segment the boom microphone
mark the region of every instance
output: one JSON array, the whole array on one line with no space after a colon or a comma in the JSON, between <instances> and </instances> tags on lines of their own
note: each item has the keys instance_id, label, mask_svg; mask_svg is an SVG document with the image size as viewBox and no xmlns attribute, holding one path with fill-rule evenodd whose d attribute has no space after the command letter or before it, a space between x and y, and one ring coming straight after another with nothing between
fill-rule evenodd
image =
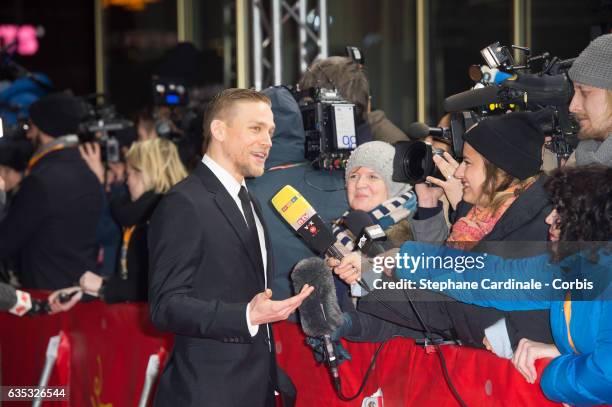
<instances>
[{"instance_id":1,"label":"boom microphone","mask_svg":"<svg viewBox=\"0 0 612 407\"><path fill-rule=\"evenodd\" d=\"M443 107L445 111L450 112L468 110L478 106L485 106L490 104L505 103L514 103L523 101L524 92L513 90L509 91L499 86L487 86L482 88L472 89L447 97L444 101Z\"/></svg>"},{"instance_id":2,"label":"boom microphone","mask_svg":"<svg viewBox=\"0 0 612 407\"><path fill-rule=\"evenodd\" d=\"M469 90L446 98L444 102L444 108L447 112L451 112L471 109L475 107L501 103L505 104L520 103L526 106L532 104L561 106L569 104L573 95L573 91L566 75L550 75L522 74L515 75L496 86L486 86L482 88Z\"/></svg>"}]
</instances>

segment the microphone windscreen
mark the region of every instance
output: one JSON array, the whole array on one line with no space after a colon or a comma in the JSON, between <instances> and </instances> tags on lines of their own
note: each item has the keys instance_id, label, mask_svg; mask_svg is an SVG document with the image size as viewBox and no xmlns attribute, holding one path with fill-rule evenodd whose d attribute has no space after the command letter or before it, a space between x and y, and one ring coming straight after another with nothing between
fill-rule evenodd
<instances>
[{"instance_id":1,"label":"microphone windscreen","mask_svg":"<svg viewBox=\"0 0 612 407\"><path fill-rule=\"evenodd\" d=\"M414 122L407 127L406 131L409 138L414 139L421 139L426 137L430 134L430 130L429 126L423 123L419 122Z\"/></svg>"},{"instance_id":2,"label":"microphone windscreen","mask_svg":"<svg viewBox=\"0 0 612 407\"><path fill-rule=\"evenodd\" d=\"M9 285L0 282L0 310L5 311L11 309L17 302L17 296L15 288Z\"/></svg>"},{"instance_id":3,"label":"microphone windscreen","mask_svg":"<svg viewBox=\"0 0 612 407\"><path fill-rule=\"evenodd\" d=\"M448 97L444 101L444 110L448 112L452 112L466 110L479 106L487 105L493 103L497 103L500 101L498 96L499 88L498 86L486 86L482 88L468 90Z\"/></svg>"},{"instance_id":4,"label":"microphone windscreen","mask_svg":"<svg viewBox=\"0 0 612 407\"><path fill-rule=\"evenodd\" d=\"M305 334L309 336L318 337L325 335L330 335L343 324L342 313L339 307L334 283L331 271L322 258L313 257L299 261L294 268L291 276L296 293L300 292L304 284L308 284L314 288L314 292L305 299L299 308L299 312L302 328Z\"/></svg>"},{"instance_id":5,"label":"microphone windscreen","mask_svg":"<svg viewBox=\"0 0 612 407\"><path fill-rule=\"evenodd\" d=\"M286 185L276 194L272 198L271 203L277 212L294 230L304 241L309 248L320 254L325 254L330 247L335 243L335 238L331 230L326 226L324 222L315 210L301 194L290 185Z\"/></svg>"}]
</instances>

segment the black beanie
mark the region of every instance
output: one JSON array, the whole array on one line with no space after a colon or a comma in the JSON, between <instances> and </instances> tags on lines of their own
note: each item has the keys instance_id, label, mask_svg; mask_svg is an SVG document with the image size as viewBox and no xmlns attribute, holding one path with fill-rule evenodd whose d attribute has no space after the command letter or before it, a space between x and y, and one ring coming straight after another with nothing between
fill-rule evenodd
<instances>
[{"instance_id":1,"label":"black beanie","mask_svg":"<svg viewBox=\"0 0 612 407\"><path fill-rule=\"evenodd\" d=\"M464 140L489 161L510 175L523 180L538 173L542 164L542 149L544 142L544 134L529 112L519 112L506 114L500 117L490 118L481 121L464 135Z\"/></svg>"},{"instance_id":2,"label":"black beanie","mask_svg":"<svg viewBox=\"0 0 612 407\"><path fill-rule=\"evenodd\" d=\"M42 97L33 103L29 109L30 120L43 132L53 137L57 137L70 134L76 134L78 131L79 124L85 113L84 107L76 97L63 93L54 93Z\"/></svg>"}]
</instances>

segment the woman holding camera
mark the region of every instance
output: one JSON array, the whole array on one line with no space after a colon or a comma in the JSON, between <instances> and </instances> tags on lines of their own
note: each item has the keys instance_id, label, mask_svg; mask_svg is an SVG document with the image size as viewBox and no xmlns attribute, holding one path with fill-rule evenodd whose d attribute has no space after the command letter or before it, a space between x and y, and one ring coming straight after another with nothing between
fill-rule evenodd
<instances>
[{"instance_id":1,"label":"woman holding camera","mask_svg":"<svg viewBox=\"0 0 612 407\"><path fill-rule=\"evenodd\" d=\"M416 241L441 241L440 236L448 236L446 240L454 246L492 253L505 257L522 257L542 253L549 232L545 220L551 209L547 194L543 188L544 178L540 176L541 154L544 138L543 133L528 113L511 113L501 117L483 120L464 135L464 160L460 165L445 154L446 159L436 158L436 163L446 180L442 181L429 176L428 181L444 188L455 212L453 225L449 235L439 199L443 192L441 188L430 188L423 184L416 185L419 206L418 219L411 220ZM436 320L429 320L437 331L455 331L454 337L471 346L490 347L500 357L510 358L521 337L530 337L542 342L552 342L547 311L502 312L494 309L481 309L455 301L437 301L428 294L419 300L426 300ZM409 325L374 301L362 301L358 309L419 330L421 325L417 318ZM329 264L345 282L352 283L361 276L348 266L341 265L332 259ZM463 189L457 193L458 180ZM366 273L365 280L372 278L371 273ZM541 245L523 242L542 242ZM512 241L521 242L517 244L507 244Z\"/></svg>"},{"instance_id":2,"label":"woman holding camera","mask_svg":"<svg viewBox=\"0 0 612 407\"><path fill-rule=\"evenodd\" d=\"M448 154L433 159L445 179L427 177L427 181L441 188L429 188L421 184L416 189L419 200L419 207L441 208L438 199L445 192L455 212L451 218L453 228L439 231L447 235L446 242L476 249L479 243L490 241L546 241L547 229L544 220L550 210L548 199L542 187L545 180L540 173L544 135L529 113L511 113L495 118L484 119L464 134L463 159L460 165ZM434 222L432 218L421 221L424 227L442 228L445 222ZM434 217L441 217L443 213L439 209Z\"/></svg>"},{"instance_id":3,"label":"woman holding camera","mask_svg":"<svg viewBox=\"0 0 612 407\"><path fill-rule=\"evenodd\" d=\"M117 274L104 278L90 271L86 271L81 277L79 288L86 294L102 298L108 303L128 301L147 301L147 286L148 262L147 232L149 220L163 194L188 175L181 162L175 145L169 140L157 138L134 143L126 155L128 196L124 195L111 202L111 211L114 218L122 227L123 231ZM57 300L58 291L51 296L50 301L54 310L65 310ZM62 291L74 291L74 287Z\"/></svg>"}]
</instances>

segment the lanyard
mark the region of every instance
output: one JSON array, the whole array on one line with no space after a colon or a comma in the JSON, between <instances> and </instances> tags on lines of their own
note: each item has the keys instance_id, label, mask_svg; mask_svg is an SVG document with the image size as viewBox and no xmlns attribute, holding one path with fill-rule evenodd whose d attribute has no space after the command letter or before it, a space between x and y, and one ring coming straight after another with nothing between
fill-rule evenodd
<instances>
[{"instance_id":1,"label":"lanyard","mask_svg":"<svg viewBox=\"0 0 612 407\"><path fill-rule=\"evenodd\" d=\"M51 152L61 150L65 148L65 145L61 144L59 144L50 148L35 155L29 160L28 165L26 171L26 175L29 174L32 169L38 161Z\"/></svg>"},{"instance_id":2,"label":"lanyard","mask_svg":"<svg viewBox=\"0 0 612 407\"><path fill-rule=\"evenodd\" d=\"M571 296L570 292L567 292L563 306L563 308L565 319L567 330L568 341L571 347L576 354L580 353L577 351L572 338L570 330L571 312Z\"/></svg>"},{"instance_id":3,"label":"lanyard","mask_svg":"<svg viewBox=\"0 0 612 407\"><path fill-rule=\"evenodd\" d=\"M123 242L121 252L120 264L121 266L121 279L127 280L128 276L127 261L127 254L129 243L132 237L134 230L136 226L132 226L124 229L123 238Z\"/></svg>"}]
</instances>

